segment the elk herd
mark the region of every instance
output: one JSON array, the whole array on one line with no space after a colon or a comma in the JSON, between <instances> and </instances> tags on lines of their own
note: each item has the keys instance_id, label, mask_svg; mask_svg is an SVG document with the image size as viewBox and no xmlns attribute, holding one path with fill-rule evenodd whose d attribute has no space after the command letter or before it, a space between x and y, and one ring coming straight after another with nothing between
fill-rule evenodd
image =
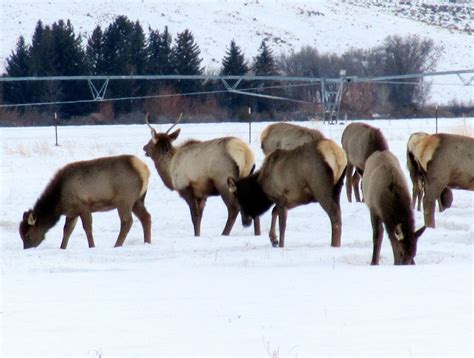
<instances>
[{"instance_id":1,"label":"elk herd","mask_svg":"<svg viewBox=\"0 0 474 358\"><path fill-rule=\"evenodd\" d=\"M228 136L205 141L191 139L179 144L174 144L180 133L180 129L172 130L179 120L165 132L158 132L151 126L148 113L145 120L151 131L151 138L143 148L145 155L151 159L165 186L179 194L189 206L195 236L201 236L201 222L207 198L211 196L220 196L227 209L227 219L221 235L229 235L240 212L244 227L253 224L255 235L261 235L260 216L272 207L269 236L272 246L284 247L288 210L309 203L319 203L329 218L331 225L331 247L341 247L342 221L340 198L344 180L348 202L352 202L352 191L357 202L364 202L369 211L373 235L372 265L378 265L384 229L391 243L395 265L414 264L418 239L427 227L435 228L435 203L438 202L440 212L449 208L453 201L452 189L474 190L474 138L451 134L412 133L407 144L407 166L413 189L411 194L399 161L391 151L383 134L378 128L360 122L348 124L342 133L341 146L319 131L290 123L276 123L268 126L261 133L261 148L265 156L263 164L256 170L254 154L248 145L239 138ZM132 213L138 218L143 228L144 243L151 243L151 216L144 205L150 174L148 167L143 161L130 154L70 163L56 173L32 209L24 212L19 231L25 249L38 246L45 238L47 231L56 225L63 214L65 219L61 249L66 249L69 239L79 217L90 247L95 246L92 231L92 212L117 210L120 220L120 228L115 246L122 246L133 223ZM425 225L416 231L413 211L418 201L417 209L423 211ZM277 219L279 231L278 238L276 232Z\"/></svg>"}]
</instances>

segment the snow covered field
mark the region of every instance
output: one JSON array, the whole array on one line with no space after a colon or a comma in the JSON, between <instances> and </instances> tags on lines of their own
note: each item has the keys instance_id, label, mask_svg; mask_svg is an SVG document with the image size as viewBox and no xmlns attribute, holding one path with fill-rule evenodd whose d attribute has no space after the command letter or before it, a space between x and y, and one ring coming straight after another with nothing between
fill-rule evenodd
<instances>
[{"instance_id":1,"label":"snow covered field","mask_svg":"<svg viewBox=\"0 0 474 358\"><path fill-rule=\"evenodd\" d=\"M0 225L1 247L0 356L84 356L88 357L188 355L245 355L279 357L288 356L341 355L419 356L424 354L449 356L458 355L473 356L472 275L474 192L454 191L454 207L442 213L436 212L437 229L428 229L419 241L416 266L394 267L389 241L384 237L380 267L369 267L372 249L369 214L365 204L348 203L344 191L341 197L343 220L342 248L330 248L330 222L318 203L300 207L289 211L285 249L272 248L268 240L269 212L262 217L262 237L254 237L251 228L243 229L238 219L230 237L219 236L227 217L225 207L219 198L209 199L204 214L201 238L195 238L187 206L177 194L165 188L150 159L144 157L142 147L150 139L146 125L59 127L59 148L54 145L54 128L1 128L1 212ZM140 223L136 220L122 248L113 249L120 224L116 212L93 214L96 249L89 249L81 224L76 227L66 251L59 250L64 219L48 233L45 241L37 249L23 250L17 228L23 212L32 207L56 170L68 162L124 153L136 154L149 165L152 173L146 204L153 218L152 245L144 245ZM435 132L434 120L371 121L382 129L405 171L405 145L410 133L421 130ZM229 134L248 140L248 124L183 124L180 141L189 138L205 139ZM440 120L439 131L473 135L474 118ZM252 146L259 166L263 158L258 138L266 123L252 125ZM338 142L344 126L307 123ZM416 227L422 226L422 214L416 211Z\"/></svg>"}]
</instances>

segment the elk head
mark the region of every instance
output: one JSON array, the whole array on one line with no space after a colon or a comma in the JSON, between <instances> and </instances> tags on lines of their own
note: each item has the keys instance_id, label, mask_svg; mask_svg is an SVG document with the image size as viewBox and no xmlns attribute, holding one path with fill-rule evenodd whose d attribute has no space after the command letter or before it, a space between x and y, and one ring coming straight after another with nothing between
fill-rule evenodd
<instances>
[{"instance_id":1,"label":"elk head","mask_svg":"<svg viewBox=\"0 0 474 358\"><path fill-rule=\"evenodd\" d=\"M25 249L36 247L45 239L45 235L46 233L44 229L37 225L37 219L32 209L28 211L24 212L22 222L20 223L19 232Z\"/></svg>"},{"instance_id":2,"label":"elk head","mask_svg":"<svg viewBox=\"0 0 474 358\"><path fill-rule=\"evenodd\" d=\"M392 240L392 249L393 247L395 265L411 265L415 264L414 258L416 255L417 242L419 238L423 233L427 227L424 226L414 232L404 232L400 223L395 228L393 235L396 240Z\"/></svg>"},{"instance_id":3,"label":"elk head","mask_svg":"<svg viewBox=\"0 0 474 358\"><path fill-rule=\"evenodd\" d=\"M149 142L143 147L146 156L159 159L164 155L171 152L173 148L172 143L176 140L180 132L180 128L171 133L169 133L174 127L178 124L182 117L182 113L173 125L165 132L161 133L156 131L151 125L149 121L150 115L148 112L145 117L145 121L151 131L151 138Z\"/></svg>"}]
</instances>

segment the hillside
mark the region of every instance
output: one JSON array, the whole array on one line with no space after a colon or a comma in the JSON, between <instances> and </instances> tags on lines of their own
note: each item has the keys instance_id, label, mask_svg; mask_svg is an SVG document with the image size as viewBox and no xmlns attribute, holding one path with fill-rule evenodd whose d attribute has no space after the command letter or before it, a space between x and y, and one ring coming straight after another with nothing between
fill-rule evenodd
<instances>
[{"instance_id":1,"label":"hillside","mask_svg":"<svg viewBox=\"0 0 474 358\"><path fill-rule=\"evenodd\" d=\"M249 59L255 56L261 41L267 40L276 54L297 50L306 45L317 47L320 52L332 52L340 54L352 47L369 48L379 45L389 35L408 35L417 34L431 38L445 50L439 60L437 71L474 68L472 28L472 5L461 6L455 16L449 11L442 16L420 16L429 12L426 7L412 5L394 6L379 6L377 2L368 0L362 1L297 1L263 0L232 1L228 0L192 1L181 0L170 2L144 0L110 1L73 0L67 2L59 0L2 0L1 62L3 70L5 60L14 48L18 37L22 34L29 42L36 22L40 19L47 24L62 19L70 19L76 31L86 39L97 24L106 27L116 16L124 14L134 21L139 20L144 28L162 29L166 25L173 35L187 28L192 31L201 50L204 65L209 70L218 68L229 42L234 38ZM447 102L452 99L467 101L474 98L472 88L463 87L456 76L435 79L432 94L432 102ZM437 21L441 17L445 22ZM458 29L453 28L455 22Z\"/></svg>"}]
</instances>

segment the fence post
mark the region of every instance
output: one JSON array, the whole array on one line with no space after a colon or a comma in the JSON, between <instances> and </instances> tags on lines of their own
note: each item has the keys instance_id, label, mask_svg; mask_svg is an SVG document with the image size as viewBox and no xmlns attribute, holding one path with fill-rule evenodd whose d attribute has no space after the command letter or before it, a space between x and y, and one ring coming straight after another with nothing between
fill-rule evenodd
<instances>
[{"instance_id":1,"label":"fence post","mask_svg":"<svg viewBox=\"0 0 474 358\"><path fill-rule=\"evenodd\" d=\"M248 107L248 116L249 132L249 136L248 141L250 145L251 143L251 107Z\"/></svg>"},{"instance_id":2,"label":"fence post","mask_svg":"<svg viewBox=\"0 0 474 358\"><path fill-rule=\"evenodd\" d=\"M57 112L54 113L55 125L55 146L59 146L58 141L58 119Z\"/></svg>"}]
</instances>

